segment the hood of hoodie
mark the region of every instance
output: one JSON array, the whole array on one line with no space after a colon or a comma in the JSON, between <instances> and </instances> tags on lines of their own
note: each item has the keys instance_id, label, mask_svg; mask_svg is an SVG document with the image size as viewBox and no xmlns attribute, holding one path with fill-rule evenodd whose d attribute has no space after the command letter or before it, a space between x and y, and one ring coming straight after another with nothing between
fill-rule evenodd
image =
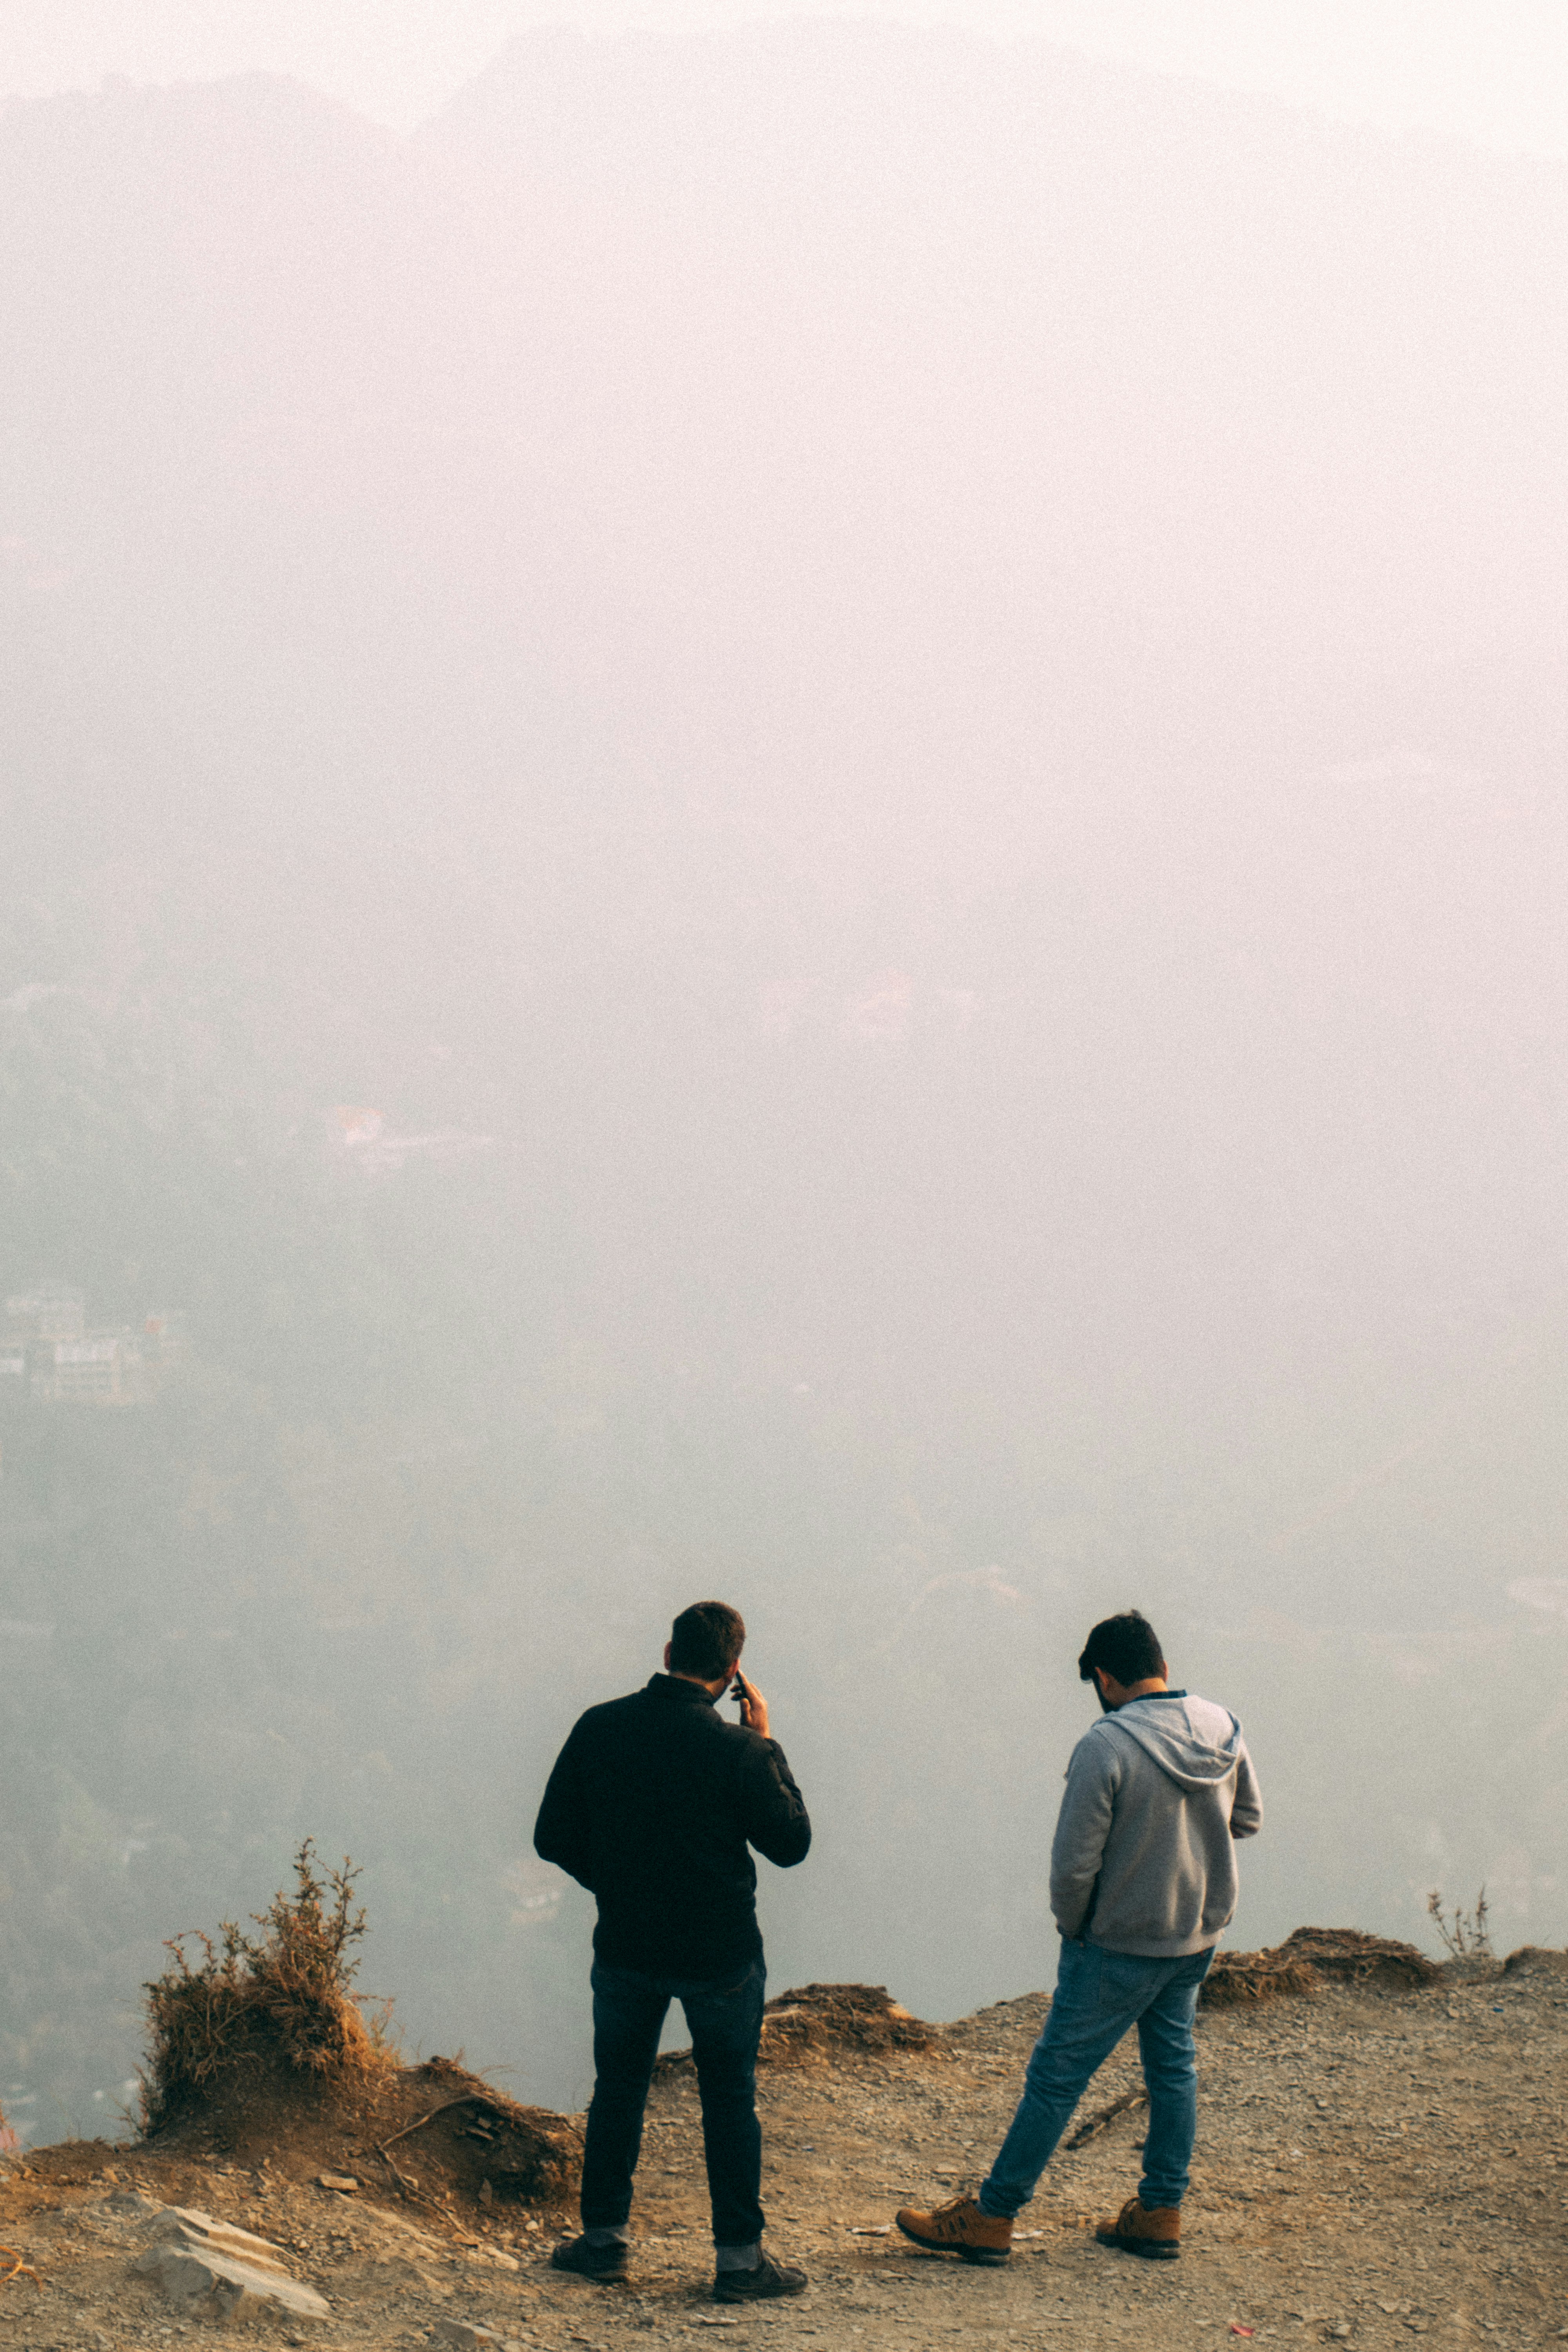
<instances>
[{"instance_id":1,"label":"hood of hoodie","mask_svg":"<svg viewBox=\"0 0 1568 2352\"><path fill-rule=\"evenodd\" d=\"M1154 1695L1125 1704L1107 1717L1098 1729L1133 1739L1181 1790L1195 1792L1215 1786L1237 1769L1242 1737L1239 1722L1226 1708L1200 1697Z\"/></svg>"}]
</instances>

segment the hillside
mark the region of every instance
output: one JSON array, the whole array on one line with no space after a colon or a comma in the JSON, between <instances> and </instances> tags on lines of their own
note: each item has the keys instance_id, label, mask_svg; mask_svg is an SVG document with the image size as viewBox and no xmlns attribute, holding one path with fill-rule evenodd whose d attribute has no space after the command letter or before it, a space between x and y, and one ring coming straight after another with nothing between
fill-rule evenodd
<instances>
[{"instance_id":1,"label":"hillside","mask_svg":"<svg viewBox=\"0 0 1568 2352\"><path fill-rule=\"evenodd\" d=\"M893 2206L973 2182L1005 2125L1046 1997L1004 2001L939 2032L931 2050L834 2051L763 2071L770 2241L811 2269L812 2290L798 2302L731 2315L708 2304L706 2213L694 2084L678 2065L656 2083L639 2178L632 2281L610 2290L559 2279L545 2258L562 2210L468 2204L448 2220L390 2196L364 2148L339 2152L362 2183L348 2194L315 2184L323 2158L280 2142L270 2158L173 2161L138 2145L77 2144L37 2154L0 2185L0 2232L46 2283L12 2282L4 2315L18 2344L151 2341L168 2335L168 2309L129 2268L156 2218L141 2198L193 2207L269 2239L331 2304L321 2343L386 2347L458 2325L489 2329L504 2342L551 2347L671 2341L696 2323L886 2347L936 2345L959 2333L984 2342L1053 2343L1130 2326L1156 2346L1225 2343L1230 2334L1393 2347L1415 2336L1520 2346L1560 2333L1568 2235L1559 2183L1568 2164L1562 2067L1568 2057L1568 1958L1542 1952L1405 1993L1329 1983L1313 1997L1201 2012L1201 2135L1183 2260L1173 2267L1135 2263L1097 2247L1085 2231L1136 2184L1137 2114L1124 2114L1051 2168L1006 2270L974 2272L912 2249L887 2228ZM1126 2044L1090 2091L1090 2116L1136 2079Z\"/></svg>"},{"instance_id":2,"label":"hillside","mask_svg":"<svg viewBox=\"0 0 1568 2352\"><path fill-rule=\"evenodd\" d=\"M1568 1276L1562 1205L1568 807L1563 793L1564 173L1365 132L1035 45L805 23L693 37L525 38L411 139L278 79L104 90L8 109L0 121L0 1298L58 1281L113 1324L165 1306L188 1318L183 1378L122 1415L16 1402L0 1429L0 1640L12 1668L0 1740L0 2100L33 2143L112 2116L136 2062L123 1989L154 1973L170 1927L246 1912L307 1828L360 1859L411 2046L463 2044L552 2108L584 2096L584 1904L529 1852L539 1788L576 1711L642 1680L694 1591L730 1592L820 1833L807 1871L763 1896L780 1978L888 1976L925 2015L953 2016L1031 1979L1045 1934L1045 1826L1085 1704L1072 1667L1088 1622L1134 1598L1254 1740L1269 1800L1239 1932L1265 1943L1309 1909L1418 1934L1427 1888L1489 1889L1507 1941L1564 1939L1568 1723L1536 1691L1568 1602ZM360 1105L396 1133L483 1136L461 1162L354 1159L338 1113Z\"/></svg>"}]
</instances>

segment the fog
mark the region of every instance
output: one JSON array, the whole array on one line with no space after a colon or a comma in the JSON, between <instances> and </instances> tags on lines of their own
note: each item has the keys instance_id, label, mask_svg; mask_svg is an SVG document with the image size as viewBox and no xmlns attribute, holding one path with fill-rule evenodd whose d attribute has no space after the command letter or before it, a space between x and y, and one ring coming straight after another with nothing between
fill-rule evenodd
<instances>
[{"instance_id":1,"label":"fog","mask_svg":"<svg viewBox=\"0 0 1568 2352\"><path fill-rule=\"evenodd\" d=\"M542 1776L579 1708L645 1680L679 1604L729 1599L817 1830L806 1866L762 1888L772 1980L869 1979L934 2017L1050 1981L1047 1855L1062 1768L1091 1710L1074 1661L1094 1618L1136 1601L1163 1633L1174 1675L1241 1715L1268 1802L1232 1941L1344 1923L1422 1940L1426 1890L1489 1900L1500 1944L1567 1941L1565 1147L1565 170L1362 129L1051 47L906 26L796 23L682 35L531 32L409 136L267 76L28 100L0 117L0 563L5 608L0 949L0 1622L5 1665L0 2103L37 2139L102 2126L135 2070L137 1992L169 1936L263 1907L304 1833L363 1865L368 1991L393 1995L408 2050L465 2052L521 2097L584 2098L588 1898L531 1856Z\"/></svg>"}]
</instances>

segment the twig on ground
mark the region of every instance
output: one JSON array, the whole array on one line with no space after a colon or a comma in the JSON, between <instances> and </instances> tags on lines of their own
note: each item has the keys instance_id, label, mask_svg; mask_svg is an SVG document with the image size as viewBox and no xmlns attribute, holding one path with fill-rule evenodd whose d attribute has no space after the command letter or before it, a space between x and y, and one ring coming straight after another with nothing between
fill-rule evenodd
<instances>
[{"instance_id":1,"label":"twig on ground","mask_svg":"<svg viewBox=\"0 0 1568 2352\"><path fill-rule=\"evenodd\" d=\"M461 2106L475 2105L484 2107L492 2105L481 2094L469 2094L445 2102L391 2136L387 2141L378 2144L384 2156L388 2147L421 2128L441 2114Z\"/></svg>"},{"instance_id":2,"label":"twig on ground","mask_svg":"<svg viewBox=\"0 0 1568 2352\"><path fill-rule=\"evenodd\" d=\"M1070 2152L1086 2144L1106 2128L1121 2115L1148 2104L1147 2090L1140 2089L1125 2093L1086 2120L1065 2143L1065 2152Z\"/></svg>"},{"instance_id":3,"label":"twig on ground","mask_svg":"<svg viewBox=\"0 0 1568 2352\"><path fill-rule=\"evenodd\" d=\"M0 2258L9 2258L12 2267L0 2275L0 2284L4 2284L19 2276L30 2277L41 2292L43 2283L36 2270L26 2263L21 2253L7 2246L0 2245Z\"/></svg>"},{"instance_id":4,"label":"twig on ground","mask_svg":"<svg viewBox=\"0 0 1568 2352\"><path fill-rule=\"evenodd\" d=\"M421 2202L426 2201L401 2172L384 2147L378 2145L377 2151L391 2175L402 2196L409 2201Z\"/></svg>"},{"instance_id":5,"label":"twig on ground","mask_svg":"<svg viewBox=\"0 0 1568 2352\"><path fill-rule=\"evenodd\" d=\"M490 2106L481 2094L469 2094L443 2103L391 2136L385 2142L376 2143L376 2149L405 2200L423 2206L444 2220L450 2218L442 2214L439 2204L416 2189L400 2170L388 2151L392 2146L420 2129L443 2113L467 2105Z\"/></svg>"}]
</instances>

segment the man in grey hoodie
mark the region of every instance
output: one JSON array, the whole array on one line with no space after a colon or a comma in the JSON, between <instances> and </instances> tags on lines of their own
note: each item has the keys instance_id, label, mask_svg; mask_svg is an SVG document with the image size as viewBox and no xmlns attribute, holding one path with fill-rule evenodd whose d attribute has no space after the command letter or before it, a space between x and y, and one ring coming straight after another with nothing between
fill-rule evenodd
<instances>
[{"instance_id":1,"label":"man in grey hoodie","mask_svg":"<svg viewBox=\"0 0 1568 2352\"><path fill-rule=\"evenodd\" d=\"M1103 1717L1074 1747L1052 1850L1050 1895L1062 1942L1055 1998L1026 2068L1024 2093L1000 2152L980 2190L927 2212L910 2207L897 2213L898 2227L918 2243L985 2263L1008 2258L1015 2216L1029 2200L1089 2082L1134 2023L1151 2105L1140 2192L1095 2233L1101 2243L1149 2258L1173 2260L1180 2253L1180 2211L1196 2130L1196 2077L1194 2028L1199 1989L1238 1896L1233 1842L1257 1832L1263 1816L1258 1784L1237 1719L1219 1705L1170 1687L1160 1643L1148 1621L1133 1610L1096 1624L1079 1660L1080 1679L1096 1684Z\"/></svg>"}]
</instances>

